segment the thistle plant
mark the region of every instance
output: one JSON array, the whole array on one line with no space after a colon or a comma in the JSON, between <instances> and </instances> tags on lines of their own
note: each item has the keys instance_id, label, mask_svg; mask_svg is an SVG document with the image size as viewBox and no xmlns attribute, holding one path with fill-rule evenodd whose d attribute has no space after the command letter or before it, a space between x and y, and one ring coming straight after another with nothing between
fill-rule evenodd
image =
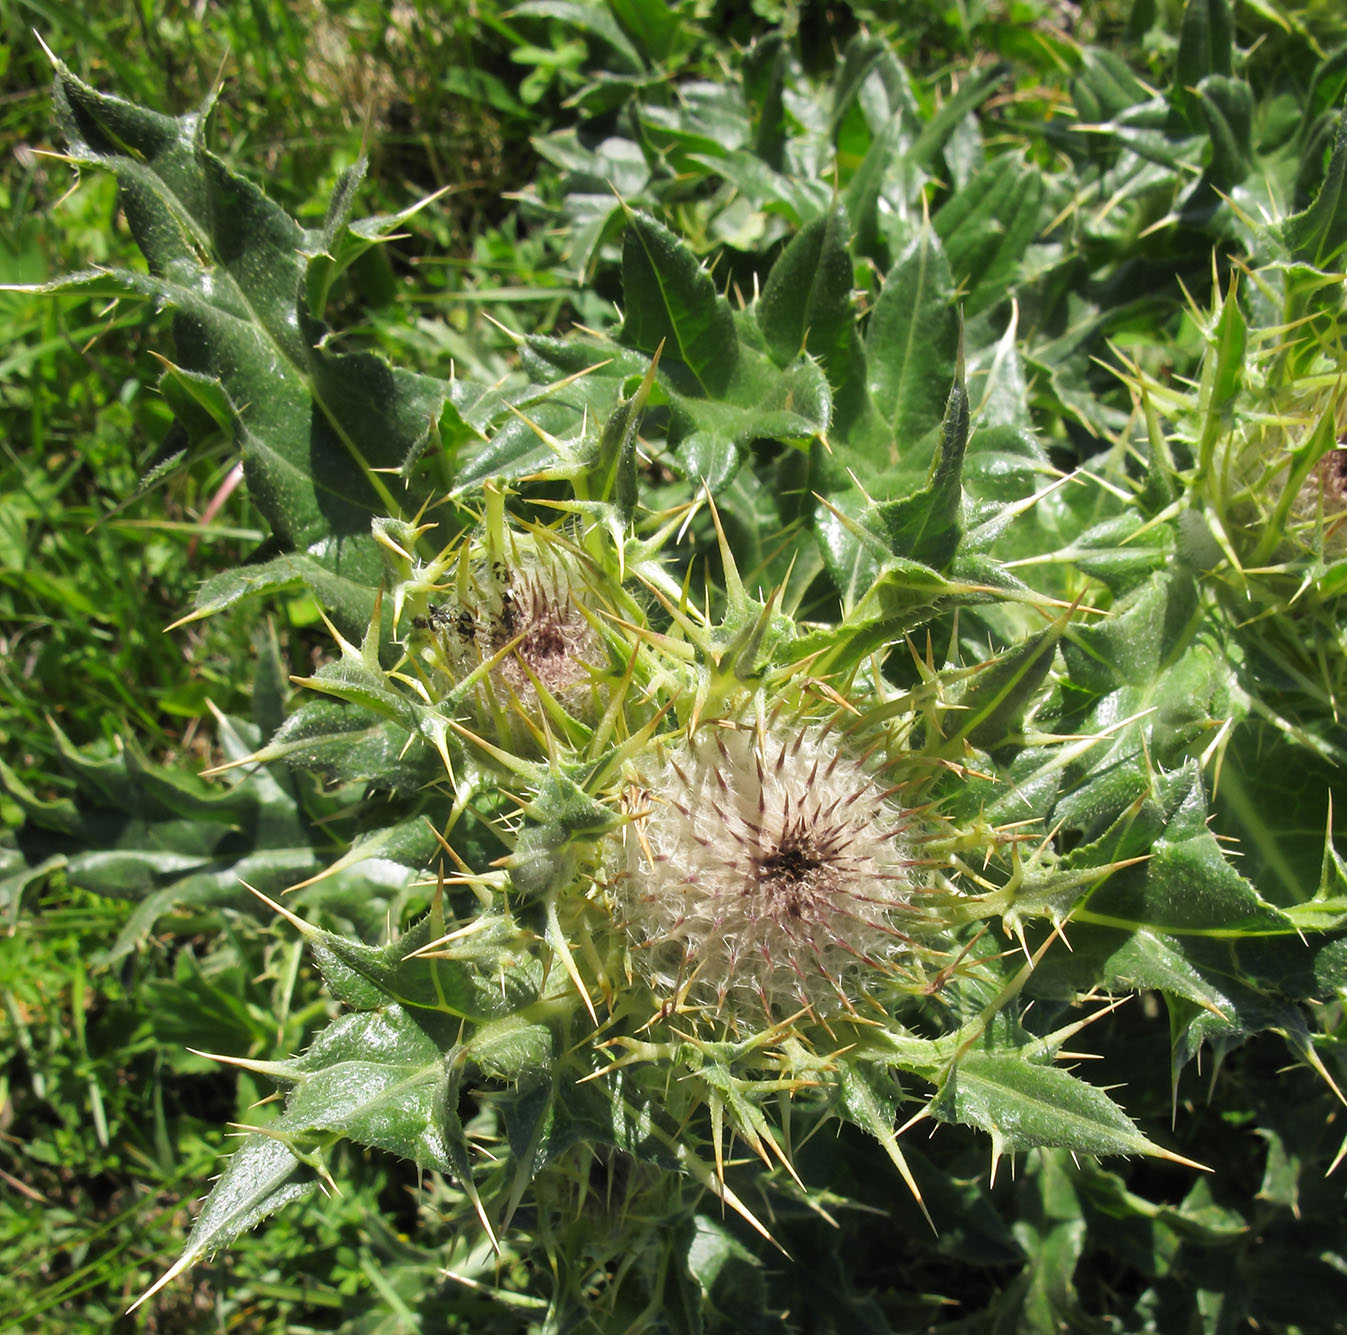
<instances>
[{"instance_id":1,"label":"thistle plant","mask_svg":"<svg viewBox=\"0 0 1347 1335\"><path fill-rule=\"evenodd\" d=\"M386 932L360 931L273 882L254 890L305 943L339 1012L300 1056L217 1055L277 1087L282 1106L232 1154L177 1261L145 1297L284 1206L335 1187L335 1147L345 1141L411 1160L427 1206L453 1232L439 1259L447 1279L544 1329L743 1329L736 1288L764 1330L830 1303L849 1318L879 1320L846 1280L812 1298L801 1265L826 1273L868 1209L891 1249L937 1249L1004 1188L1003 1158L1018 1160L1032 1189L1136 1201L1119 1157L1166 1161L1194 1213L1209 1164L1169 1147L1183 1125L1140 1127L1110 1091L1123 1056L1088 1078L1070 1066L1132 993L1159 996L1171 1028L1147 1035L1164 1105L1207 1043L1222 1053L1270 1029L1336 1093L1337 1033L1315 1033L1310 1008L1339 999L1344 877L1329 828L1306 857L1248 820L1253 724L1282 724L1245 623L1300 613L1266 581L1300 581L1323 619L1335 605L1340 356L1327 266L1345 239L1336 214L1279 223L1290 261L1248 279L1284 300L1253 342L1234 286L1219 291L1193 384L1174 389L1134 363L1135 419L1091 415L1118 440L1098 466L1063 472L1038 433L1015 311L1036 289L1027 250L1050 221L1041 192L1017 194L1025 164L996 158L942 187L924 169L976 131L975 96L932 114L919 145L879 129L884 106L920 121L889 61L865 46L838 81L829 142L867 139L849 184L826 200L809 189L763 224L781 235L751 298L719 284L669 222L623 202L590 240L620 229L621 320L559 336L513 334L519 369L502 380L397 371L372 352L337 352L327 305L343 269L409 217L350 222L360 172L344 176L320 229L302 227L213 156L202 116L170 120L93 91L58 64L58 106L75 161L116 171L150 272L77 274L61 287L148 297L174 308L179 344L161 387L185 425L232 440L276 543L205 585L194 617L300 586L323 607L334 645L279 728L220 772L316 771L360 813L351 837L302 893L376 877L399 890ZM1288 736L1320 760L1336 757L1335 679L1320 690L1304 656L1283 665L1307 691ZM1235 832L1257 850L1250 877L1219 838ZM1018 1262L1036 1284L1050 1262L1019 1247ZM1347 172L1341 139L1329 183Z\"/></svg>"}]
</instances>

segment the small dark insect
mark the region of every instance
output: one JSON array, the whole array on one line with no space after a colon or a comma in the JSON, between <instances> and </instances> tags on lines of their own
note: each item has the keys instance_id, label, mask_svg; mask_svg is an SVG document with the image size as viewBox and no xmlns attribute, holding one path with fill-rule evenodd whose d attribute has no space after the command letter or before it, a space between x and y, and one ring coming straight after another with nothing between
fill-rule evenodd
<instances>
[{"instance_id":1,"label":"small dark insect","mask_svg":"<svg viewBox=\"0 0 1347 1335\"><path fill-rule=\"evenodd\" d=\"M441 630L447 628L453 620L453 614L450 608L428 603L426 615L413 617L413 626L418 629Z\"/></svg>"},{"instance_id":2,"label":"small dark insect","mask_svg":"<svg viewBox=\"0 0 1347 1335\"><path fill-rule=\"evenodd\" d=\"M418 629L440 632L452 629L461 639L470 640L474 638L476 631L476 624L472 614L467 608L461 608L455 611L452 607L432 604L427 607L426 615L413 618L413 626Z\"/></svg>"},{"instance_id":3,"label":"small dark insect","mask_svg":"<svg viewBox=\"0 0 1347 1335\"><path fill-rule=\"evenodd\" d=\"M500 625L507 638L512 638L516 632L518 620L518 614L513 593L507 588L502 591L500 597L501 602Z\"/></svg>"}]
</instances>

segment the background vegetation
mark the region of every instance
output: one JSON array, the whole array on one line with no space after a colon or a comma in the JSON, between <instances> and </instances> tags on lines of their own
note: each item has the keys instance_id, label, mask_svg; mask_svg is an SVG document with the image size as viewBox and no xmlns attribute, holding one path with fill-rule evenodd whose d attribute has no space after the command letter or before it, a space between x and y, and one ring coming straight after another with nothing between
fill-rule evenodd
<instances>
[{"instance_id":1,"label":"background vegetation","mask_svg":"<svg viewBox=\"0 0 1347 1335\"><path fill-rule=\"evenodd\" d=\"M614 330L613 302L633 304L627 208L647 210L711 267L717 288L751 302L801 234L818 244L786 261L812 269L843 253L846 318L820 306L800 320L799 343L828 366L837 456L870 488L879 475L867 396L891 392L925 445L894 474L915 493L924 485L957 356L951 323L914 330L932 356L924 390L876 391L865 376L880 291L926 211L956 282L972 396L1001 433L963 477L967 529L1052 478L1105 479L1029 516L995 556L1046 596L1089 596L1121 626L1063 650L1057 692L1035 726L1091 736L1138 709L1167 708L1160 772L1199 760L1212 824L1264 901L1315 941L1300 954L1248 924L1168 963L1192 977L1162 980L1163 942L1131 936L1137 957L1119 963L1101 936L1047 958L1042 1004L1071 989L1138 993L1089 1031L1093 1084L1118 1085L1129 1116L1178 1153L1220 1170L1032 1149L991 1179L986 1141L958 1125L904 1144L940 1228L933 1238L884 1156L851 1126L813 1142L801 1176L824 1185L841 1227L783 1214L793 1267L736 1227L698 1263L706 1329L1331 1331L1347 1306L1347 1242L1336 1162L1341 1136L1341 867L1325 840L1344 742L1333 498L1309 515L1277 507L1290 469L1314 470L1341 433L1338 303L1344 160L1336 157L1347 57L1333 6L1260 3L756 3L311 4L62 6L23 0L3 11L0 283L37 284L95 265L146 272L111 174L71 168L52 108L52 67L30 29L89 86L173 116L217 98L209 139L222 160L306 226L320 229L345 171L369 155L355 212L387 218L332 277L323 312L343 352L373 351L426 376L505 388L578 369L558 345L521 338ZM122 1314L182 1250L200 1195L273 1082L198 1052L262 1059L303 1050L340 1010L292 928L256 908L241 880L274 892L318 873L372 828L359 776L276 767L247 785L196 777L267 742L296 705L293 684L333 656L318 604L350 635L369 614L301 578L239 579L280 556L274 516L236 481L237 441L188 381L167 376L168 316L95 287L91 293L0 292L0 730L3 752L0 1151L0 1330L518 1330L554 1320L523 1250L494 1266L465 1245L450 1185L382 1152L339 1140L326 1162L341 1191L281 1212L126 1317ZM756 508L778 475L756 432L690 400L660 422L669 448L643 484L672 501L685 475L714 478L736 545L821 518ZM378 863L300 893L300 912L371 941L422 907L425 895ZM1060 851L1133 852L1110 822L1142 793L1115 789L1103 759L1053 793ZM825 545L798 580L803 614L826 622L846 600L845 562ZM934 630L984 653L1015 644L1018 622L974 607ZM489 468L462 454L459 481L537 464L503 429ZM1195 610L1155 582L1157 572L1182 562L1204 571ZM1231 423L1270 477L1229 485ZM1229 976L1238 1025L1201 1000L1207 968ZM862 504L831 471L807 480L851 518ZM590 376L595 404L621 389L620 367ZM927 544L913 558L962 577ZM850 231L829 240L840 197ZM762 399L730 405L760 421ZM1186 616L1208 637L1171 633Z\"/></svg>"}]
</instances>

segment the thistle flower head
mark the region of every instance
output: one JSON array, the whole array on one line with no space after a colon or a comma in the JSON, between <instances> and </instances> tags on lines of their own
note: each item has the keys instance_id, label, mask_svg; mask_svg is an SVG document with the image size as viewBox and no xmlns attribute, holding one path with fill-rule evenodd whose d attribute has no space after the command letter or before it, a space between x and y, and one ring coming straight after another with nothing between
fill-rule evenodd
<instances>
[{"instance_id":1,"label":"thistle flower head","mask_svg":"<svg viewBox=\"0 0 1347 1335\"><path fill-rule=\"evenodd\" d=\"M545 562L534 553L513 567L502 561L468 572L452 598L429 606L424 623L436 634L443 658L456 680L498 658L487 678L492 688L525 701L535 698L539 688L565 703L585 706L594 665L605 660L601 641L582 608L582 597L569 573L556 562Z\"/></svg>"},{"instance_id":2,"label":"thistle flower head","mask_svg":"<svg viewBox=\"0 0 1347 1335\"><path fill-rule=\"evenodd\" d=\"M466 538L417 571L404 586L410 606L423 609L412 617L419 635L416 653L432 699L470 682L465 701L492 736L514 748L530 749L544 715L565 733L565 718L588 720L601 713L604 674L610 659L599 625L601 612L611 604L603 582L581 551L557 530L536 528L521 532L502 523L482 536Z\"/></svg>"},{"instance_id":3,"label":"thistle flower head","mask_svg":"<svg viewBox=\"0 0 1347 1335\"><path fill-rule=\"evenodd\" d=\"M781 710L763 722L709 722L653 758L630 797L635 819L625 828L615 884L638 966L662 996L718 1013L736 1027L742 1019L810 1011L817 1016L854 1009L867 975L890 972L912 954L910 933L930 917L918 902L927 886L915 851L922 832L915 813L901 807L863 756L854 752L839 722L792 718Z\"/></svg>"}]
</instances>

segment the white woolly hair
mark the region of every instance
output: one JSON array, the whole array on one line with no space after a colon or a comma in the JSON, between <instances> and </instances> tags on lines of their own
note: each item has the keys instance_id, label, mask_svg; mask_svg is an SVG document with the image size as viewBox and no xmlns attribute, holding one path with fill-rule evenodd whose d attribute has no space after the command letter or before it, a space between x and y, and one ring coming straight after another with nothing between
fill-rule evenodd
<instances>
[{"instance_id":1,"label":"white woolly hair","mask_svg":"<svg viewBox=\"0 0 1347 1335\"><path fill-rule=\"evenodd\" d=\"M922 915L912 901L925 888L912 846L919 833L916 817L898 805L864 758L852 752L840 722L793 720L780 711L762 724L705 723L693 737L664 747L662 766L654 755L631 804L636 817L623 831L623 850L613 883L639 968L667 999L721 1013L730 1021L807 1010L817 1016L855 1009L863 974L890 971L910 950L909 929Z\"/></svg>"}]
</instances>

